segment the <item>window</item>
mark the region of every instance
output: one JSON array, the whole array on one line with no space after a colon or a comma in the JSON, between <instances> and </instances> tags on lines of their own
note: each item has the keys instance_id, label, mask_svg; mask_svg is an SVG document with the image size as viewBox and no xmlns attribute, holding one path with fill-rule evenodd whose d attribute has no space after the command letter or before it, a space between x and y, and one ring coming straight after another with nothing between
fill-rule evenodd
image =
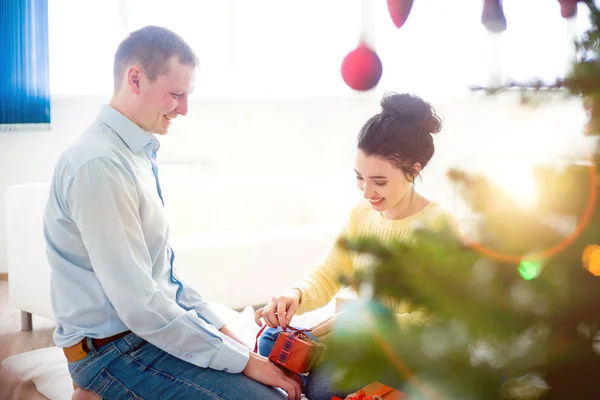
<instances>
[{"instance_id":1,"label":"window","mask_svg":"<svg viewBox=\"0 0 600 400\"><path fill-rule=\"evenodd\" d=\"M2 54L0 61L0 131L25 130L49 130L50 116L50 105L48 51L48 4L46 0L35 1L3 2L0 8L0 47Z\"/></svg>"}]
</instances>

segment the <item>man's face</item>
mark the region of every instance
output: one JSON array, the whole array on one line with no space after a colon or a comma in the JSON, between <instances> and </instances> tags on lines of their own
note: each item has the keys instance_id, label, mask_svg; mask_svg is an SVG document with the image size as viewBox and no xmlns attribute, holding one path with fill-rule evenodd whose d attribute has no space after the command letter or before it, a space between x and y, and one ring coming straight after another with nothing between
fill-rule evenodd
<instances>
[{"instance_id":1,"label":"man's face","mask_svg":"<svg viewBox=\"0 0 600 400\"><path fill-rule=\"evenodd\" d=\"M167 134L173 119L180 115L186 116L188 108L188 95L192 92L195 78L195 67L179 63L175 56L167 62L168 67L166 73L157 75L152 83L142 71L139 80L139 89L136 100L136 123L143 129L151 133L163 135Z\"/></svg>"}]
</instances>

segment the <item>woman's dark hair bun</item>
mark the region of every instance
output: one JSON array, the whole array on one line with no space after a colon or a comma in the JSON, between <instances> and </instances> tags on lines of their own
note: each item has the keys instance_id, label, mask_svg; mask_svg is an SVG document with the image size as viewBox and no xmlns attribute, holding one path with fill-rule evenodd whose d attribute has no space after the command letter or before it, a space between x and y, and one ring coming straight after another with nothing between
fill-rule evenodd
<instances>
[{"instance_id":1,"label":"woman's dark hair bun","mask_svg":"<svg viewBox=\"0 0 600 400\"><path fill-rule=\"evenodd\" d=\"M403 121L407 124L418 128L414 133L422 133L435 134L440 132L442 127L442 121L431 105L416 95L405 93L400 94L392 92L386 92L380 103L382 109L381 113L385 116L391 116Z\"/></svg>"}]
</instances>

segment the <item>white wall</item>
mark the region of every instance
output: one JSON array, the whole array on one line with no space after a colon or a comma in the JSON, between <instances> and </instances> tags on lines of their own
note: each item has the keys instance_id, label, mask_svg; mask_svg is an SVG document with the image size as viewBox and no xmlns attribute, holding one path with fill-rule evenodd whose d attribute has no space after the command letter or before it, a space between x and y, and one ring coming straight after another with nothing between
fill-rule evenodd
<instances>
[{"instance_id":1,"label":"white wall","mask_svg":"<svg viewBox=\"0 0 600 400\"><path fill-rule=\"evenodd\" d=\"M162 148L159 154L162 180L206 175L258 175L290 180L297 176L330 176L334 179L346 179L352 184L353 153L356 135L363 122L378 109L379 94L342 97L288 98L193 98L190 102L189 115L175 122L169 135L161 140ZM424 175L422 187L427 194L458 209L457 197L443 176L448 167L459 165L468 168L500 167L512 180L518 180L520 170L513 167L527 164L541 158L552 158L579 142L583 115L581 107L576 101L554 103L541 110L519 107L515 98L482 99L478 96L429 100L445 118L445 128L436 139L436 155ZM7 272L6 263L4 191L11 184L48 181L51 177L54 164L61 150L77 136L97 114L99 106L108 100L104 97L54 97L52 101L52 132L14 132L0 133L0 255L0 272Z\"/></svg>"}]
</instances>

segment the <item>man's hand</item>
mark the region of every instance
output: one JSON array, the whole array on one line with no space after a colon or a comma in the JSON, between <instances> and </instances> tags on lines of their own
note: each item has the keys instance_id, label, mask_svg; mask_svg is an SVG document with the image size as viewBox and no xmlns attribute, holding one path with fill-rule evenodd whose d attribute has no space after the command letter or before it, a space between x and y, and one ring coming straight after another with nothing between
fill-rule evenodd
<instances>
[{"instance_id":1,"label":"man's hand","mask_svg":"<svg viewBox=\"0 0 600 400\"><path fill-rule=\"evenodd\" d=\"M251 348L238 337L227 325L224 325L219 331L225 335L236 341L240 343L250 350L254 350Z\"/></svg>"},{"instance_id":2,"label":"man's hand","mask_svg":"<svg viewBox=\"0 0 600 400\"><path fill-rule=\"evenodd\" d=\"M255 312L255 322L260 326L262 326L260 319L263 318L267 326L274 328L281 326L281 328L285 330L299 307L302 295L301 291L297 289L291 289L283 295L278 297L273 297L269 303Z\"/></svg>"},{"instance_id":3,"label":"man's hand","mask_svg":"<svg viewBox=\"0 0 600 400\"><path fill-rule=\"evenodd\" d=\"M242 373L250 378L266 385L283 389L288 394L288 400L300 400L303 391L301 378L296 374L285 371L277 366L266 358L255 353L251 352L249 360L245 368Z\"/></svg>"}]
</instances>

